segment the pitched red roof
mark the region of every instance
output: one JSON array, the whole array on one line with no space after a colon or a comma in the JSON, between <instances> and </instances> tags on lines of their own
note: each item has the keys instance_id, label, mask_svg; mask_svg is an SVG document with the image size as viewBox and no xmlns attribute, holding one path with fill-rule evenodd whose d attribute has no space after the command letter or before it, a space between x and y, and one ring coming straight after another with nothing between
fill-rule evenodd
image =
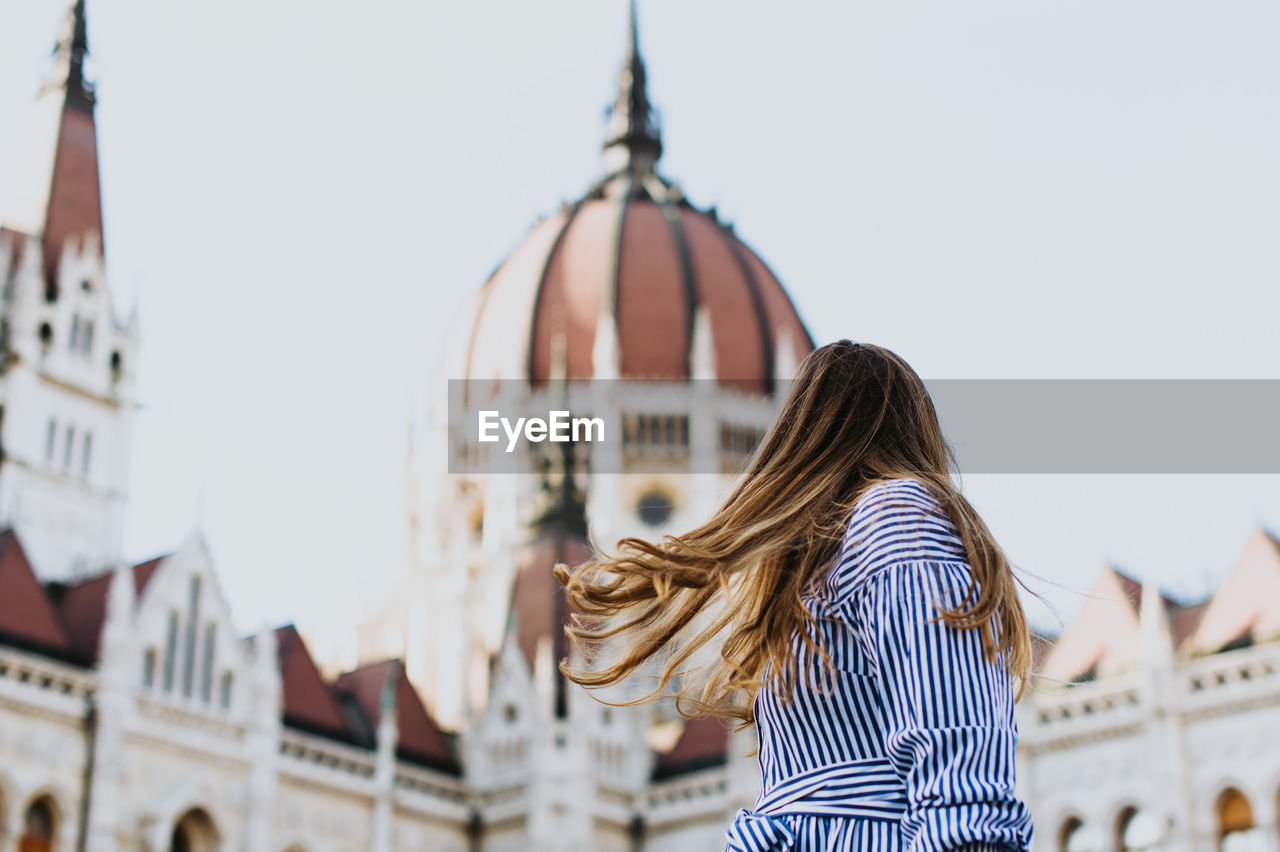
<instances>
[{"instance_id":1,"label":"pitched red roof","mask_svg":"<svg viewBox=\"0 0 1280 852\"><path fill-rule=\"evenodd\" d=\"M1032 671L1040 671L1043 663L1052 650L1056 637L1038 632L1033 630L1031 634Z\"/></svg>"},{"instance_id":2,"label":"pitched red roof","mask_svg":"<svg viewBox=\"0 0 1280 852\"><path fill-rule=\"evenodd\" d=\"M50 584L63 622L66 626L74 651L90 663L97 663L101 634L106 615L107 601L113 573L106 572L72 584ZM132 566L136 595L140 596L152 578L166 554Z\"/></svg>"},{"instance_id":3,"label":"pitched red roof","mask_svg":"<svg viewBox=\"0 0 1280 852\"><path fill-rule=\"evenodd\" d=\"M83 7L73 9L78 43L63 46L71 52L71 73L66 83L66 93L57 136L43 232L43 258L47 293L55 297L58 290L57 271L64 245L69 241L79 244L87 235L95 237L99 255L103 250L103 221L93 95L83 78L83 58L88 46L84 34Z\"/></svg>"},{"instance_id":4,"label":"pitched red roof","mask_svg":"<svg viewBox=\"0 0 1280 852\"><path fill-rule=\"evenodd\" d=\"M593 554L587 543L573 535L554 534L540 538L525 546L517 556L517 573L513 591L513 613L518 645L530 668L534 666L538 645L547 638L551 638L554 661L558 663L567 653L567 643L564 628L571 616L563 588L553 573L555 564L563 562L572 568L590 559Z\"/></svg>"},{"instance_id":5,"label":"pitched red roof","mask_svg":"<svg viewBox=\"0 0 1280 852\"><path fill-rule=\"evenodd\" d=\"M330 685L326 683L296 628L291 623L275 631L282 690L283 720L286 725L326 736L347 740L358 738L349 724L331 690Z\"/></svg>"},{"instance_id":6,"label":"pitched red roof","mask_svg":"<svg viewBox=\"0 0 1280 852\"><path fill-rule=\"evenodd\" d=\"M72 653L72 640L59 614L35 574L16 534L11 529L0 532L0 633L6 641L62 656Z\"/></svg>"},{"instance_id":7,"label":"pitched red roof","mask_svg":"<svg viewBox=\"0 0 1280 852\"><path fill-rule=\"evenodd\" d=\"M1246 542L1243 551L1223 583L1205 608L1183 650L1193 654L1214 653L1237 645L1242 641L1253 642L1280 636L1280 541L1264 529L1255 529Z\"/></svg>"},{"instance_id":8,"label":"pitched red roof","mask_svg":"<svg viewBox=\"0 0 1280 852\"><path fill-rule=\"evenodd\" d=\"M572 613L563 588L553 573L555 564L564 563L572 569L590 559L594 555L588 542L560 524L554 523L517 552L517 575L513 584L508 631L514 629L517 645L531 670L535 669L539 647L549 641L552 663L557 664L568 656L569 644L565 629L571 622ZM566 718L568 711L568 684L564 676L556 672L553 713L559 718Z\"/></svg>"},{"instance_id":9,"label":"pitched red roof","mask_svg":"<svg viewBox=\"0 0 1280 852\"><path fill-rule=\"evenodd\" d=\"M658 755L653 775L656 780L725 764L727 760L730 728L728 723L717 717L702 717L688 720L682 733L670 751Z\"/></svg>"},{"instance_id":10,"label":"pitched red roof","mask_svg":"<svg viewBox=\"0 0 1280 852\"><path fill-rule=\"evenodd\" d=\"M22 261L27 243L31 236L21 231L7 226L0 226L0 246L7 244L10 248L10 267L18 267Z\"/></svg>"},{"instance_id":11,"label":"pitched red roof","mask_svg":"<svg viewBox=\"0 0 1280 852\"><path fill-rule=\"evenodd\" d=\"M1185 604L1169 596L1161 591L1161 601L1169 619L1171 632L1175 647L1180 646L1185 639L1193 633L1207 605L1207 601ZM1140 612L1142 591L1142 582L1121 569L1111 568L1119 579L1126 599L1131 605L1135 613Z\"/></svg>"},{"instance_id":12,"label":"pitched red roof","mask_svg":"<svg viewBox=\"0 0 1280 852\"><path fill-rule=\"evenodd\" d=\"M457 774L459 768L449 739L432 718L408 678L400 661L389 660L368 665L340 675L335 684L336 689L351 696L372 730L376 730L382 718L382 697L389 680L394 679L396 721L398 730L397 753L399 757Z\"/></svg>"}]
</instances>

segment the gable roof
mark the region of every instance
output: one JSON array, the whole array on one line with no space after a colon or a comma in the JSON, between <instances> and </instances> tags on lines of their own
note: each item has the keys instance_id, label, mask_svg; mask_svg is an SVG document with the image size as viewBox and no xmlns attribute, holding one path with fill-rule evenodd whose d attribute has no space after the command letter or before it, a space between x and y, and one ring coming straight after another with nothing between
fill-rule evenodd
<instances>
[{"instance_id":1,"label":"gable roof","mask_svg":"<svg viewBox=\"0 0 1280 852\"><path fill-rule=\"evenodd\" d=\"M35 238L23 231L6 225L0 225L0 251L8 249L11 268L21 267L28 241Z\"/></svg>"},{"instance_id":2,"label":"gable roof","mask_svg":"<svg viewBox=\"0 0 1280 852\"><path fill-rule=\"evenodd\" d=\"M353 730L328 684L321 674L302 638L293 624L278 628L275 633L281 682L283 723L291 727L344 741L360 741L359 731Z\"/></svg>"},{"instance_id":3,"label":"gable roof","mask_svg":"<svg viewBox=\"0 0 1280 852\"><path fill-rule=\"evenodd\" d=\"M460 768L449 739L432 718L406 675L403 664L398 660L389 660L367 665L340 675L335 684L336 690L350 695L373 731L381 723L383 694L390 680L394 683L397 732L397 754L400 758L454 774L460 774Z\"/></svg>"},{"instance_id":4,"label":"gable roof","mask_svg":"<svg viewBox=\"0 0 1280 852\"><path fill-rule=\"evenodd\" d=\"M1213 653L1246 635L1266 640L1280 635L1280 541L1263 529L1256 529L1247 541L1242 553L1223 584L1208 603L1186 645L1187 652L1195 654Z\"/></svg>"},{"instance_id":5,"label":"gable roof","mask_svg":"<svg viewBox=\"0 0 1280 852\"><path fill-rule=\"evenodd\" d=\"M102 627L106 617L107 601L113 574L109 571L72 583L49 583L49 594L56 604L68 632L73 650L90 664L98 662ZM136 595L140 597L168 553L132 566Z\"/></svg>"},{"instance_id":6,"label":"gable roof","mask_svg":"<svg viewBox=\"0 0 1280 852\"><path fill-rule=\"evenodd\" d=\"M57 657L75 656L71 637L60 615L37 578L17 536L11 528L0 533L0 634L6 642Z\"/></svg>"},{"instance_id":7,"label":"gable roof","mask_svg":"<svg viewBox=\"0 0 1280 852\"><path fill-rule=\"evenodd\" d=\"M1138 666L1142 663L1143 645L1140 612L1143 582L1121 569L1108 565L1102 571L1077 615L1058 638L1038 656L1036 671L1049 680L1071 681L1086 675L1094 677L1112 674ZM1196 629L1206 609L1205 603L1185 604L1161 592L1162 607L1167 619L1174 649L1181 648Z\"/></svg>"},{"instance_id":8,"label":"gable roof","mask_svg":"<svg viewBox=\"0 0 1280 852\"><path fill-rule=\"evenodd\" d=\"M1207 601L1188 604L1178 601L1162 591L1160 595L1162 605L1169 622L1175 648L1180 646L1195 629L1207 605ZM1121 569L1112 566L1111 570L1118 576L1125 597L1136 615L1140 612L1142 592L1142 582Z\"/></svg>"}]
</instances>

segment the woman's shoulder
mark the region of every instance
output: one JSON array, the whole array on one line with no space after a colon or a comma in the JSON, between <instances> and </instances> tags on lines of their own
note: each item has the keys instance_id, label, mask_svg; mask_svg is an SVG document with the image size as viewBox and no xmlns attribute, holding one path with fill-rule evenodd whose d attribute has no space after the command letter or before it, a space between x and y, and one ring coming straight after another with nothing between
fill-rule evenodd
<instances>
[{"instance_id":1,"label":"woman's shoulder","mask_svg":"<svg viewBox=\"0 0 1280 852\"><path fill-rule=\"evenodd\" d=\"M941 507L939 502L924 484L913 478L894 478L874 482L865 490L856 503L854 517L864 514L869 510L887 503L898 503L916 506L925 511L932 512Z\"/></svg>"},{"instance_id":2,"label":"woman's shoulder","mask_svg":"<svg viewBox=\"0 0 1280 852\"><path fill-rule=\"evenodd\" d=\"M920 481L906 477L876 482L870 486L857 501L844 534L839 558L831 576L834 592L843 597L890 566L913 562L964 560L966 553L963 542L949 514L934 494Z\"/></svg>"}]
</instances>

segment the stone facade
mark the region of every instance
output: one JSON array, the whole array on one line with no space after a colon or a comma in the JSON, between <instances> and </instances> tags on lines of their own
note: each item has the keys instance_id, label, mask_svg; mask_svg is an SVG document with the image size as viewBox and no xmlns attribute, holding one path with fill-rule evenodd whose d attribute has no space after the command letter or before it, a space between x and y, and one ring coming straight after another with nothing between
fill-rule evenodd
<instances>
[{"instance_id":1,"label":"stone facade","mask_svg":"<svg viewBox=\"0 0 1280 852\"><path fill-rule=\"evenodd\" d=\"M1020 789L1037 817L1036 849L1074 852L1137 849L1273 851L1280 848L1280 734L1280 633L1274 626L1280 610L1280 543L1260 529L1251 537L1227 580L1210 601L1189 606L1172 600L1112 568L1104 570L1080 615L1048 651L1039 671L1049 673L1020 704Z\"/></svg>"}]
</instances>

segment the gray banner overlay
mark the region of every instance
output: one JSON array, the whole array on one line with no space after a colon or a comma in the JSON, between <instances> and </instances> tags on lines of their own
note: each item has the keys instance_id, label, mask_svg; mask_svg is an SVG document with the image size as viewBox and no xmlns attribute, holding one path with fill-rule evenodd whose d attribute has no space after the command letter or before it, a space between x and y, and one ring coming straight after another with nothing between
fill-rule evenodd
<instances>
[{"instance_id":1,"label":"gray banner overlay","mask_svg":"<svg viewBox=\"0 0 1280 852\"><path fill-rule=\"evenodd\" d=\"M955 450L961 473L1075 474L1280 474L1280 380L927 380L944 434ZM449 381L447 429L448 472L457 474L530 473L561 461L569 448L577 465L599 473L731 473L743 468L761 437L770 428L788 388L780 385L767 397L759 388L730 386L713 381L665 382L599 380L550 384L533 390L523 381Z\"/></svg>"}]
</instances>

